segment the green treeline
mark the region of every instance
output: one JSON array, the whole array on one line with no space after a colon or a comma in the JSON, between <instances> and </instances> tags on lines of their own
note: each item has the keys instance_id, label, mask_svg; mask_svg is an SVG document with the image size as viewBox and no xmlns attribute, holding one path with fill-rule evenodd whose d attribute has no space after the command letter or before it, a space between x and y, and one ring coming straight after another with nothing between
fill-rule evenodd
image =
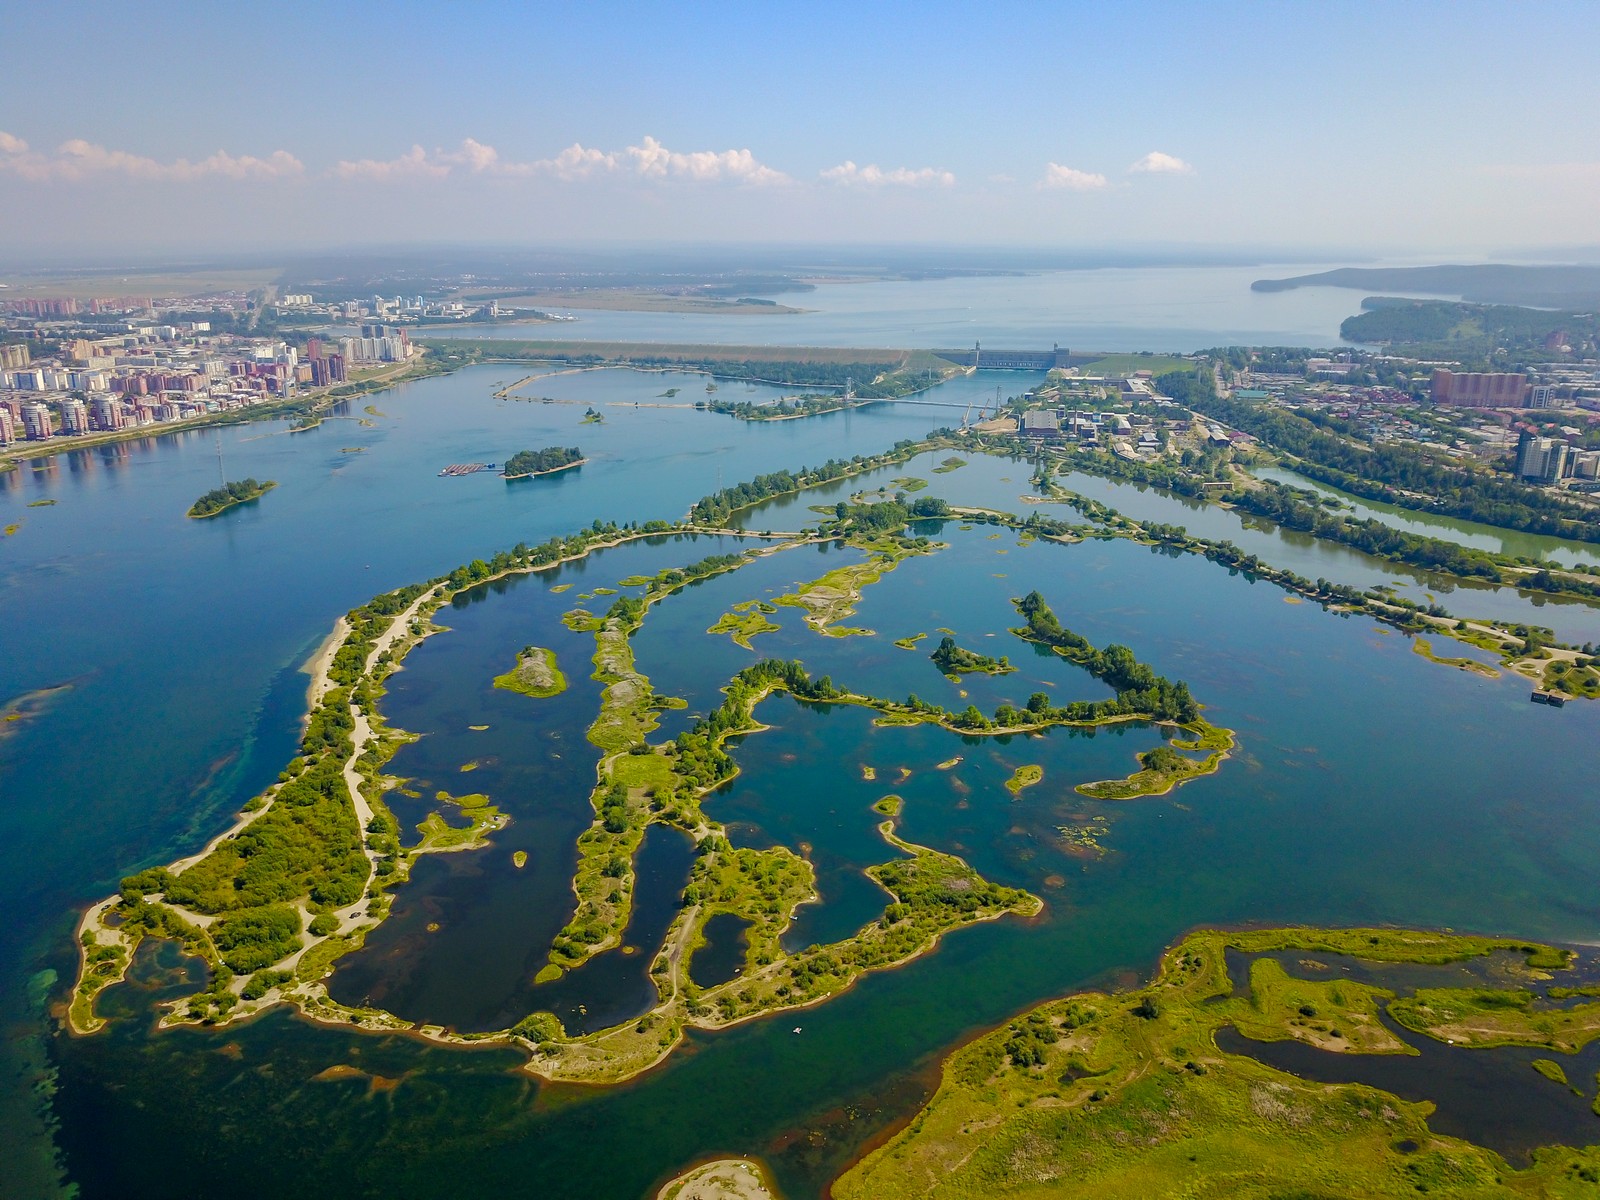
<instances>
[{"instance_id":1,"label":"green treeline","mask_svg":"<svg viewBox=\"0 0 1600 1200\"><path fill-rule=\"evenodd\" d=\"M772 404L758 404L747 401L712 401L705 405L711 411L733 416L738 419L756 421L823 415L853 407L866 401L862 398L847 399L842 395L806 396L782 400Z\"/></svg>"},{"instance_id":2,"label":"green treeline","mask_svg":"<svg viewBox=\"0 0 1600 1200\"><path fill-rule=\"evenodd\" d=\"M227 509L257 498L276 485L275 481L260 482L251 477L244 480L229 482L206 493L195 501L188 510L188 516L198 518L214 516Z\"/></svg>"},{"instance_id":3,"label":"green treeline","mask_svg":"<svg viewBox=\"0 0 1600 1200\"><path fill-rule=\"evenodd\" d=\"M729 553L710 556L681 568L667 568L653 577L651 587L652 591L670 591L686 583L725 571L741 565L745 560L745 555Z\"/></svg>"},{"instance_id":4,"label":"green treeline","mask_svg":"<svg viewBox=\"0 0 1600 1200\"><path fill-rule=\"evenodd\" d=\"M857 504L840 501L834 507L835 520L840 528L868 535L893 532L903 528L909 520L947 517L951 515L950 505L942 499L926 497L906 503L899 500Z\"/></svg>"},{"instance_id":5,"label":"green treeline","mask_svg":"<svg viewBox=\"0 0 1600 1200\"><path fill-rule=\"evenodd\" d=\"M1175 389L1166 392L1201 414L1223 421L1300 460L1296 468L1309 477L1365 498L1383 501L1414 510L1455 516L1509 529L1600 543L1600 520L1578 505L1553 493L1480 471L1442 465L1417 448L1401 444L1357 445L1348 440L1355 432L1348 424L1320 414L1317 420L1244 401L1217 396L1210 373L1161 375L1159 382ZM1427 495L1429 502L1420 502L1416 493Z\"/></svg>"},{"instance_id":6,"label":"green treeline","mask_svg":"<svg viewBox=\"0 0 1600 1200\"><path fill-rule=\"evenodd\" d=\"M1075 702L1064 709L1069 715L1083 710L1087 716L1068 715L1067 720L1096 720L1119 715L1147 715L1156 720L1189 723L1197 720L1201 712L1184 681L1171 682L1137 660L1129 648L1114 644L1100 651L1080 635L1063 627L1037 590L1014 602L1019 612L1028 622L1027 628L1011 630L1019 637L1051 647L1113 688L1117 694L1113 701ZM1027 709L1032 713L1052 712L1047 694L1039 693L1030 698Z\"/></svg>"},{"instance_id":7,"label":"green treeline","mask_svg":"<svg viewBox=\"0 0 1600 1200\"><path fill-rule=\"evenodd\" d=\"M1374 519L1358 519L1329 512L1319 504L1302 499L1296 490L1272 481L1262 481L1262 487L1230 492L1223 498L1236 506L1290 528L1357 548L1373 555L1455 575L1501 581L1501 573L1494 556L1444 540L1403 532Z\"/></svg>"},{"instance_id":8,"label":"green treeline","mask_svg":"<svg viewBox=\"0 0 1600 1200\"><path fill-rule=\"evenodd\" d=\"M508 479L558 470L581 460L583 455L578 447L549 447L539 450L523 450L512 455L505 463L503 474Z\"/></svg>"},{"instance_id":9,"label":"green treeline","mask_svg":"<svg viewBox=\"0 0 1600 1200\"><path fill-rule=\"evenodd\" d=\"M917 443L907 438L896 443L892 450L882 455L867 457L858 455L848 460L831 459L820 467L813 469L803 467L793 472L786 470L758 476L751 480L724 489L702 498L691 510L691 519L695 522L714 525L724 523L734 512L775 496L786 495L807 487L856 474L901 457Z\"/></svg>"}]
</instances>

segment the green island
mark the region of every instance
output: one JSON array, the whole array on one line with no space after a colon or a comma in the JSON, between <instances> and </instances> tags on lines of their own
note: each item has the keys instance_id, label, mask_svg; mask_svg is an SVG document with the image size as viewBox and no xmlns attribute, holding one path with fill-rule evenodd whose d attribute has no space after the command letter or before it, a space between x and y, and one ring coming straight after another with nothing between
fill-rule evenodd
<instances>
[{"instance_id":1,"label":"green island","mask_svg":"<svg viewBox=\"0 0 1600 1200\"><path fill-rule=\"evenodd\" d=\"M942 673L955 679L966 673L980 673L999 675L1010 673L1016 670L1006 657L993 658L959 647L951 636L945 636L929 657Z\"/></svg>"},{"instance_id":2,"label":"green island","mask_svg":"<svg viewBox=\"0 0 1600 1200\"><path fill-rule=\"evenodd\" d=\"M276 486L275 481L260 482L251 477L241 481L229 482L218 488L208 492L196 500L186 514L192 518L202 519L214 517L234 507L254 501Z\"/></svg>"},{"instance_id":3,"label":"green island","mask_svg":"<svg viewBox=\"0 0 1600 1200\"><path fill-rule=\"evenodd\" d=\"M1167 1194L1172 1181L1183 1180L1184 1195L1260 1197L1414 1197L1422 1193L1491 1197L1591 1196L1600 1177L1600 1147L1539 1149L1525 1168L1515 1169L1493 1151L1430 1129L1431 1104L1408 1102L1369 1085L1311 1083L1242 1053L1219 1050L1216 1034L1229 1028L1255 1043L1292 1039L1342 1055L1417 1054L1378 1020L1384 1010L1407 1028L1455 1044L1460 1055L1497 1043L1536 1046L1566 1054L1600 1034L1593 1013L1574 1018L1523 988L1490 981L1475 989L1403 991L1347 978L1326 957L1360 959L1382 980L1384 970L1487 960L1531 983L1571 964L1568 952L1511 940L1382 929L1286 930L1193 933L1167 951L1151 984L1125 992L1086 992L1042 1005L961 1048L945 1062L938 1091L908 1126L847 1171L831 1190L839 1198L1072 1196L1122 1198ZM1554 1086L1567 1087L1566 1072L1552 1059L1532 1063ZM1229 978L1228 951L1250 958L1246 982ZM1297 954L1310 979L1289 974L1271 953Z\"/></svg>"},{"instance_id":4,"label":"green island","mask_svg":"<svg viewBox=\"0 0 1600 1200\"><path fill-rule=\"evenodd\" d=\"M549 447L539 450L522 450L509 457L504 466L501 476L508 481L549 474L583 465L586 461L578 447Z\"/></svg>"},{"instance_id":5,"label":"green island","mask_svg":"<svg viewBox=\"0 0 1600 1200\"><path fill-rule=\"evenodd\" d=\"M546 648L527 646L518 656L517 664L512 670L495 677L493 686L537 698L549 698L560 694L567 689L567 681L557 664L555 652Z\"/></svg>"},{"instance_id":6,"label":"green island","mask_svg":"<svg viewBox=\"0 0 1600 1200\"><path fill-rule=\"evenodd\" d=\"M756 422L800 419L843 411L875 403L878 397L848 397L841 395L803 395L767 403L740 402L717 400L703 402L700 406L714 412L732 416L740 420Z\"/></svg>"},{"instance_id":7,"label":"green island","mask_svg":"<svg viewBox=\"0 0 1600 1200\"><path fill-rule=\"evenodd\" d=\"M1004 785L1014 798L1019 796L1024 789L1036 785L1042 781L1044 775L1043 768L1037 765L1024 765L1018 767Z\"/></svg>"},{"instance_id":8,"label":"green island","mask_svg":"<svg viewBox=\"0 0 1600 1200\"><path fill-rule=\"evenodd\" d=\"M736 644L747 650L754 650L751 639L763 633L778 631L781 627L768 619L770 613L777 612L774 606L757 601L746 601L735 605L706 631L711 634L729 634Z\"/></svg>"}]
</instances>

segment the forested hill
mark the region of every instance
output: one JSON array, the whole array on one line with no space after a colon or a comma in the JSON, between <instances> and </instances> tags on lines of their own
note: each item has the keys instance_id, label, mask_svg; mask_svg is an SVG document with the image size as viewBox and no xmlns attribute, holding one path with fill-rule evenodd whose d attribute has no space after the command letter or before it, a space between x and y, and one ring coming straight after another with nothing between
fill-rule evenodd
<instances>
[{"instance_id":1,"label":"forested hill","mask_svg":"<svg viewBox=\"0 0 1600 1200\"><path fill-rule=\"evenodd\" d=\"M1600 341L1600 314L1594 311L1582 312L1381 297L1370 297L1362 301L1363 312L1344 321L1339 331L1344 340L1361 344L1399 347L1423 357L1456 357L1468 366L1486 366L1491 356L1502 353L1512 357L1496 364L1504 368L1526 358L1544 361L1557 356L1556 344L1570 346L1572 358L1591 357Z\"/></svg>"},{"instance_id":2,"label":"forested hill","mask_svg":"<svg viewBox=\"0 0 1600 1200\"><path fill-rule=\"evenodd\" d=\"M1600 265L1531 266L1494 264L1385 268L1344 268L1288 278L1256 280L1251 290L1271 292L1314 286L1344 287L1370 292L1403 291L1455 296L1477 303L1528 305L1540 307L1586 309L1600 304Z\"/></svg>"}]
</instances>

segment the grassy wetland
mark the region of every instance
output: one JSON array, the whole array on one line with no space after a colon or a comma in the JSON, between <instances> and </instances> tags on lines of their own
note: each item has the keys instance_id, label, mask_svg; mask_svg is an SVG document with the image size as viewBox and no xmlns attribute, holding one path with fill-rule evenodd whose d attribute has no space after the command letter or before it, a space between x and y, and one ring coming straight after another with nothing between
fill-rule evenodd
<instances>
[{"instance_id":1,"label":"grassy wetland","mask_svg":"<svg viewBox=\"0 0 1600 1200\"><path fill-rule=\"evenodd\" d=\"M1567 965L1566 953L1507 940L1376 930L1196 932L1168 951L1150 984L1127 992L1084 992L1033 1009L962 1048L945 1063L938 1092L908 1127L845 1174L833 1194L851 1197L1142 1196L1168 1193L1177 1179L1195 1196L1575 1196L1590 1193L1600 1175L1600 1149L1549 1149L1513 1166L1496 1151L1433 1131L1430 1104L1410 1103L1371 1087L1310 1082L1217 1046L1217 1033L1229 1027L1253 1042L1296 1040L1332 1056L1417 1055L1381 1021L1384 1012L1411 1028L1418 1012L1445 1005L1437 990L1418 989L1411 995L1346 977L1338 963L1354 958L1382 979L1384 968L1505 958L1511 976L1539 980ZM1454 999L1447 1025L1423 1022L1435 1038L1473 1012L1493 1011L1496 1023L1472 1028L1564 1053L1576 1048L1559 1027L1527 1014L1535 1003L1524 990L1486 982L1470 1004ZM1565 1073L1557 1062L1538 1058L1532 1065L1550 1088L1566 1088ZM1297 979L1266 953L1285 951L1297 959ZM1231 978L1227 951L1248 963L1246 979Z\"/></svg>"}]
</instances>

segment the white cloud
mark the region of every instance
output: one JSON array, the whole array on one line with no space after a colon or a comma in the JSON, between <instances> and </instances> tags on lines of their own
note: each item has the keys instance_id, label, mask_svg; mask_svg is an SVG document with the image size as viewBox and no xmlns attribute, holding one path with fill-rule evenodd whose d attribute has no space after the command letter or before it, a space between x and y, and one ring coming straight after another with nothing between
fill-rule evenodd
<instances>
[{"instance_id":1,"label":"white cloud","mask_svg":"<svg viewBox=\"0 0 1600 1200\"><path fill-rule=\"evenodd\" d=\"M924 187L929 186L952 186L955 182L954 173L929 167L914 169L901 167L886 171L875 164L859 166L853 161L847 160L837 166L823 170L819 175L823 180L843 185Z\"/></svg>"},{"instance_id":2,"label":"white cloud","mask_svg":"<svg viewBox=\"0 0 1600 1200\"><path fill-rule=\"evenodd\" d=\"M1053 162L1047 164L1044 176L1036 186L1042 189L1062 189L1082 192L1100 190L1110 185L1105 174L1087 172Z\"/></svg>"},{"instance_id":3,"label":"white cloud","mask_svg":"<svg viewBox=\"0 0 1600 1200\"><path fill-rule=\"evenodd\" d=\"M585 147L580 143L575 143L557 154L554 158L538 160L530 165L535 171L552 175L564 181L575 181L585 179L598 172L614 171L619 166L616 154Z\"/></svg>"},{"instance_id":4,"label":"white cloud","mask_svg":"<svg viewBox=\"0 0 1600 1200\"><path fill-rule=\"evenodd\" d=\"M629 146L625 152L638 175L644 178L685 178L699 182L731 181L750 184L763 185L791 182L788 176L759 162L748 149L721 151L676 152L669 150L653 137L646 135L641 146Z\"/></svg>"},{"instance_id":5,"label":"white cloud","mask_svg":"<svg viewBox=\"0 0 1600 1200\"><path fill-rule=\"evenodd\" d=\"M303 175L304 165L290 153L280 150L264 158L247 155L235 156L221 150L195 163L183 158L168 163L74 138L63 143L51 153L31 150L26 141L0 130L0 171L7 171L34 182L57 180L77 181L100 175L116 174L144 180L185 182L208 178L223 178L236 180L281 178Z\"/></svg>"},{"instance_id":6,"label":"white cloud","mask_svg":"<svg viewBox=\"0 0 1600 1200\"><path fill-rule=\"evenodd\" d=\"M504 163L496 149L469 137L463 140L459 149L452 152L437 151L438 162L452 166L460 166L474 173L505 173L509 171L517 173L526 173L525 165Z\"/></svg>"},{"instance_id":7,"label":"white cloud","mask_svg":"<svg viewBox=\"0 0 1600 1200\"><path fill-rule=\"evenodd\" d=\"M575 143L552 158L523 162L508 161L493 147L468 137L454 150L435 149L431 154L418 145L396 159L340 161L331 173L341 178L386 181L420 178L440 179L458 172L476 175L519 178L547 176L566 182L582 181L598 174L626 170L639 179L683 179L695 182L731 181L758 185L789 182L789 177L757 161L749 150L679 152L670 150L648 135L641 144L619 152L602 151Z\"/></svg>"},{"instance_id":8,"label":"white cloud","mask_svg":"<svg viewBox=\"0 0 1600 1200\"><path fill-rule=\"evenodd\" d=\"M339 161L332 170L332 174L343 179L385 182L411 178L442 178L450 173L450 166L433 160L421 145L413 145L410 151L396 158L385 160L364 159Z\"/></svg>"},{"instance_id":9,"label":"white cloud","mask_svg":"<svg viewBox=\"0 0 1600 1200\"><path fill-rule=\"evenodd\" d=\"M1130 173L1177 174L1192 174L1194 170L1192 165L1177 157L1157 151L1152 151L1131 165L1128 169Z\"/></svg>"}]
</instances>

